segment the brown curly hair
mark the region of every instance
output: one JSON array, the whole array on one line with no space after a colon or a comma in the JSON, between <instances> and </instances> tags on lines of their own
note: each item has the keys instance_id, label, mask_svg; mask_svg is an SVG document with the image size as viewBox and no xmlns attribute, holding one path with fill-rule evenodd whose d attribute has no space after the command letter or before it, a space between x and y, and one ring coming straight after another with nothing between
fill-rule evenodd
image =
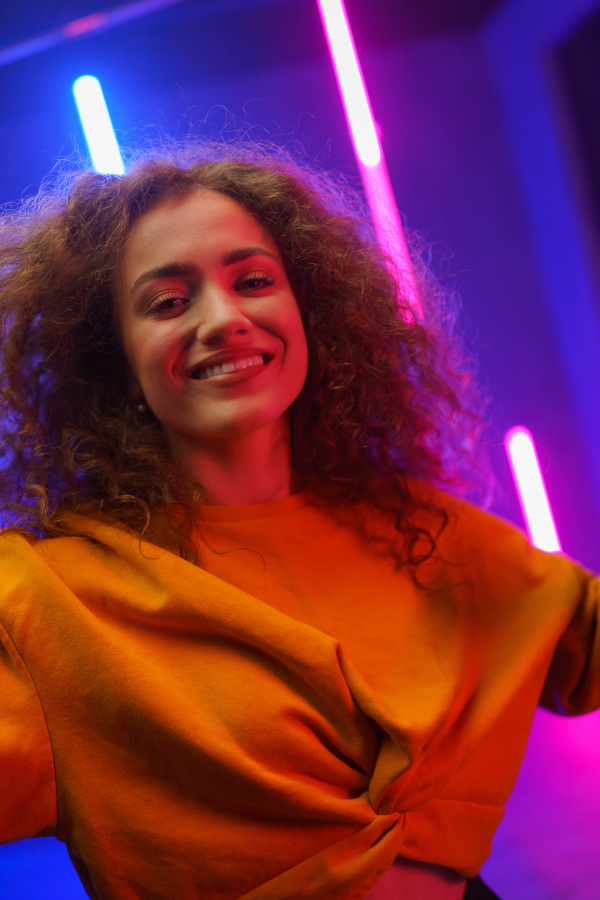
<instances>
[{"instance_id":1,"label":"brown curly hair","mask_svg":"<svg viewBox=\"0 0 600 900\"><path fill-rule=\"evenodd\" d=\"M446 513L415 484L447 485L457 480L477 425L471 378L440 308L440 291L415 259L427 326L417 321L374 240L362 202L343 180L311 169L272 147L205 144L167 147L133 163L123 177L88 172L53 179L38 196L5 213L0 228L0 320L2 324L2 371L0 385L0 496L7 524L45 537L65 533L59 509L102 507L141 535L147 531L153 510L176 502L185 506L201 501L201 487L187 483L170 459L160 424L152 415L139 416L127 392L128 370L116 321L115 282L126 243L135 221L167 197L203 188L229 195L251 213L276 239L301 312L309 345L309 370L305 388L290 410L293 469L302 482L324 500L340 505L365 503L391 513L405 538L405 558L416 562L416 544L424 529L418 524L419 510L436 511L442 528ZM430 555L437 538L426 530Z\"/></svg>"}]
</instances>

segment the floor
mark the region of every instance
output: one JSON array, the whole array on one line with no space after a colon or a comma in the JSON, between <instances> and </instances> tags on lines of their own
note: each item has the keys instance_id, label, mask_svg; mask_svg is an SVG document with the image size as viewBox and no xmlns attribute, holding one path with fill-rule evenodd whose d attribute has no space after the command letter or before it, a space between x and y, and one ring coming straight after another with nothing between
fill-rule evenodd
<instances>
[{"instance_id":1,"label":"floor","mask_svg":"<svg viewBox=\"0 0 600 900\"><path fill-rule=\"evenodd\" d=\"M493 852L482 873L487 882L503 900L600 900L600 712L569 721L540 711L536 718L523 768L495 841ZM87 897L74 873L63 845L48 838L26 841L0 847L0 900L83 900Z\"/></svg>"}]
</instances>

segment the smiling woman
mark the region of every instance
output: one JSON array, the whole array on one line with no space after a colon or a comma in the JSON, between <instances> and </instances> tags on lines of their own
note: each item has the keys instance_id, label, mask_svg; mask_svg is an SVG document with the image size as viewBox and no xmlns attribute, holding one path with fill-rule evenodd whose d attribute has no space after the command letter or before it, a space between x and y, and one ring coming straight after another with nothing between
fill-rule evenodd
<instances>
[{"instance_id":1,"label":"smiling woman","mask_svg":"<svg viewBox=\"0 0 600 900\"><path fill-rule=\"evenodd\" d=\"M208 503L250 503L288 495L291 491L291 474L288 411L303 387L307 369L307 345L300 313L275 241L242 206L226 195L202 189L165 200L135 223L121 266L117 308L124 350L135 384L131 392L144 401L162 426L172 459L193 481L204 485Z\"/></svg>"},{"instance_id":2,"label":"smiling woman","mask_svg":"<svg viewBox=\"0 0 600 900\"><path fill-rule=\"evenodd\" d=\"M0 547L0 842L47 834L64 840L87 892L94 899L339 900L450 900L493 896L475 876L487 855L522 758L535 705L581 713L600 705L599 583L566 558L536 552L515 529L444 492L472 465L477 427L475 391L447 323L440 291L418 266L426 326L416 320L362 216L360 202L344 184L259 147L167 148L134 164L122 178L85 174L7 214L0 234L2 342L0 495L6 520Z\"/></svg>"},{"instance_id":3,"label":"smiling woman","mask_svg":"<svg viewBox=\"0 0 600 900\"><path fill-rule=\"evenodd\" d=\"M272 431L281 435L292 469L287 483L311 486L336 503L371 502L390 513L405 536L404 557L408 559L424 528L414 520L418 509L429 509L445 520L443 507L410 488L411 479L455 487L463 471L473 475L471 452L478 427L476 393L457 345L445 326L450 319L438 287L420 267L428 330L416 322L373 239L360 200L342 181L295 164L283 152L251 146L172 146L131 166L123 178L88 173L64 178L5 219L0 309L6 326L0 399L4 460L1 486L4 515L41 535L63 534L62 508L100 505L136 531L152 526L154 509L216 495L214 479L198 480L199 444L187 432L204 412L224 416L214 434L204 433L204 457L210 466L211 446L229 471L227 483L247 486L238 499L262 499L252 485L270 466L282 473L282 442L274 443L268 460L264 430L238 441L215 440L228 436L227 409L251 417L262 403ZM237 402L251 382L242 377L237 384L199 377L204 361L220 364L240 338L266 365L252 379L261 390ZM192 352L175 349L171 336L194 323L200 309L210 312L212 324L199 320ZM197 229L227 259L203 260ZM233 331L246 333L219 337L218 317L234 315ZM167 393L185 388L181 406ZM231 453L249 464L245 471L231 461ZM432 550L438 524L426 529ZM278 495L285 481L274 476L272 489ZM218 226L223 247L217 248L213 225ZM168 369L156 380L159 358ZM244 450L253 440L257 455ZM169 369L168 353L178 356Z\"/></svg>"}]
</instances>

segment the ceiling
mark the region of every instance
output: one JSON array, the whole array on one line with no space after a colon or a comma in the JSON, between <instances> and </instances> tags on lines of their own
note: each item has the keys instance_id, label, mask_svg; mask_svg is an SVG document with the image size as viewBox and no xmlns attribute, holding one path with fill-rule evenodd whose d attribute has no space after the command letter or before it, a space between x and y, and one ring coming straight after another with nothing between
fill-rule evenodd
<instances>
[{"instance_id":1,"label":"ceiling","mask_svg":"<svg viewBox=\"0 0 600 900\"><path fill-rule=\"evenodd\" d=\"M115 0L63 0L53 3L36 0L17 0L19 2L3 3L0 12L0 49L27 41L53 31L59 31L72 22L94 15L100 21L103 13L109 13L105 20L107 24L115 24L122 18L138 18L156 15L183 21L188 17L224 18L253 12L259 17L268 12L269 8L313 4L316 0L138 0L128 3ZM424 35L478 26L503 0L397 0L346 0L347 10L355 31L360 33L362 44L375 44L411 40Z\"/></svg>"}]
</instances>

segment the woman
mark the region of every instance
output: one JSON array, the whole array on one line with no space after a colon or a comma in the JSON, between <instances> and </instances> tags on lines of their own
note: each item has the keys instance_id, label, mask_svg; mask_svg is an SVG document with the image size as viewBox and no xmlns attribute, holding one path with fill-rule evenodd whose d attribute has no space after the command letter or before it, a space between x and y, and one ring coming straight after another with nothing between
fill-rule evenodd
<instances>
[{"instance_id":1,"label":"woman","mask_svg":"<svg viewBox=\"0 0 600 900\"><path fill-rule=\"evenodd\" d=\"M143 160L121 178L84 174L65 195L45 195L6 222L4 250L3 499L10 520L0 543L0 615L4 653L0 674L3 792L1 840L52 833L66 842L87 891L93 898L351 898L491 896L474 877L484 861L518 769L536 702L580 712L599 706L598 652L593 656L596 582L566 559L537 553L511 528L438 490L460 471L460 445L473 437L466 375L430 313L426 330L414 320L382 258L364 231L357 202L338 184L255 148L210 148ZM423 303L432 307L435 293L423 283Z\"/></svg>"}]
</instances>

